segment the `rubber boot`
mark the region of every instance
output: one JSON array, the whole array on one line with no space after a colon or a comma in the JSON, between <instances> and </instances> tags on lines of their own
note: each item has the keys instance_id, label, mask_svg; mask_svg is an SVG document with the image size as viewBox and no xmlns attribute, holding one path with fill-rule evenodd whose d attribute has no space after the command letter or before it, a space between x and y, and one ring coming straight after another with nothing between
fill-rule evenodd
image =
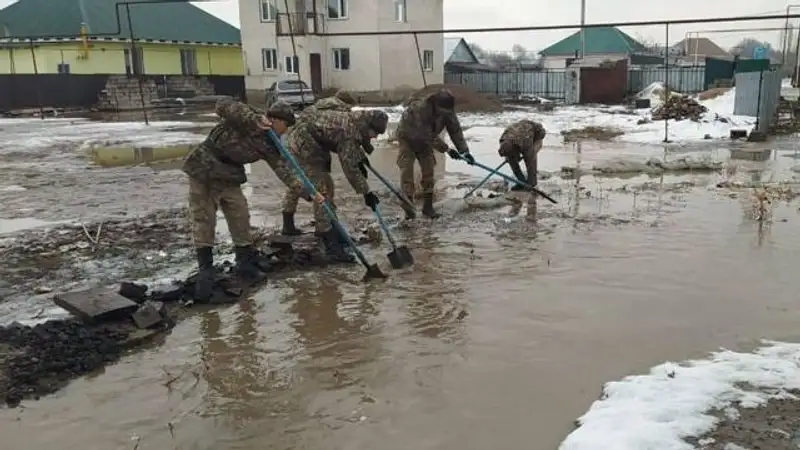
<instances>
[{"instance_id":1,"label":"rubber boot","mask_svg":"<svg viewBox=\"0 0 800 450\"><path fill-rule=\"evenodd\" d=\"M265 276L258 266L256 260L259 256L256 250L251 246L235 247L235 270L240 277L248 279L261 279Z\"/></svg>"},{"instance_id":2,"label":"rubber boot","mask_svg":"<svg viewBox=\"0 0 800 450\"><path fill-rule=\"evenodd\" d=\"M294 236L301 235L302 231L295 226L294 213L283 212L283 221L282 234L288 236Z\"/></svg>"},{"instance_id":3,"label":"rubber boot","mask_svg":"<svg viewBox=\"0 0 800 450\"><path fill-rule=\"evenodd\" d=\"M200 247L196 249L196 256L198 264L198 275L196 280L194 296L196 301L200 303L207 302L211 300L213 293L215 271L213 265L213 249L210 247Z\"/></svg>"},{"instance_id":4,"label":"rubber boot","mask_svg":"<svg viewBox=\"0 0 800 450\"><path fill-rule=\"evenodd\" d=\"M433 194L431 193L429 194L425 194L423 198L423 206L422 211L423 215L429 218L434 219L441 216L434 210L433 203Z\"/></svg>"},{"instance_id":5,"label":"rubber boot","mask_svg":"<svg viewBox=\"0 0 800 450\"><path fill-rule=\"evenodd\" d=\"M337 262L354 262L355 260L354 256L347 252L346 247L342 244L343 239L335 228L332 228L321 234L321 237L328 257Z\"/></svg>"}]
</instances>

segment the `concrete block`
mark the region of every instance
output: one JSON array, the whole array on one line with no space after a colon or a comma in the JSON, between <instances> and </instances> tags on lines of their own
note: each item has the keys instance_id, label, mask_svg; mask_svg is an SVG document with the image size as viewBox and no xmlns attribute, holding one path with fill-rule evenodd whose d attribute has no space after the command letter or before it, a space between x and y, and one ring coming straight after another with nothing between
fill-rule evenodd
<instances>
[{"instance_id":1,"label":"concrete block","mask_svg":"<svg viewBox=\"0 0 800 450\"><path fill-rule=\"evenodd\" d=\"M747 140L749 142L764 142L767 140L767 136L765 132L757 131L754 130L748 135Z\"/></svg>"},{"instance_id":2,"label":"concrete block","mask_svg":"<svg viewBox=\"0 0 800 450\"><path fill-rule=\"evenodd\" d=\"M137 327L141 329L145 329L152 328L164 322L166 317L164 303L149 301L144 303L133 313L132 318Z\"/></svg>"},{"instance_id":3,"label":"concrete block","mask_svg":"<svg viewBox=\"0 0 800 450\"><path fill-rule=\"evenodd\" d=\"M746 138L747 136L747 130L739 129L731 129L730 132L730 139L739 139Z\"/></svg>"},{"instance_id":4,"label":"concrete block","mask_svg":"<svg viewBox=\"0 0 800 450\"><path fill-rule=\"evenodd\" d=\"M107 321L120 320L131 316L139 308L138 304L124 297L113 289L107 288L95 288L82 291L76 291L55 295L53 300L56 305L66 310L73 315L84 321L97 323Z\"/></svg>"},{"instance_id":5,"label":"concrete block","mask_svg":"<svg viewBox=\"0 0 800 450\"><path fill-rule=\"evenodd\" d=\"M745 160L752 161L756 161L761 162L769 160L772 153L772 149L732 149L731 152L731 159Z\"/></svg>"}]
</instances>

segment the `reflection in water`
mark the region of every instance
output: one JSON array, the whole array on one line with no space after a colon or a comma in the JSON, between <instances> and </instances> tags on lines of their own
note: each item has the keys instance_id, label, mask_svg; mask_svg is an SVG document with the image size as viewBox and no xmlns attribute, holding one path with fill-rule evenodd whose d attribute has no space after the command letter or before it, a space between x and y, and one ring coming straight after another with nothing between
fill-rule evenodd
<instances>
[{"instance_id":1,"label":"reflection in water","mask_svg":"<svg viewBox=\"0 0 800 450\"><path fill-rule=\"evenodd\" d=\"M298 316L291 324L297 333L310 361L304 368L322 382L323 388L332 389L355 380L349 376L348 371L373 360L377 355L379 350L369 348L369 340L365 340L365 334L372 333L369 321L377 312L368 300L360 300L354 304L344 302L339 280L329 277L303 279L292 285L295 290L294 304L289 310Z\"/></svg>"},{"instance_id":2,"label":"reflection in water","mask_svg":"<svg viewBox=\"0 0 800 450\"><path fill-rule=\"evenodd\" d=\"M435 255L433 249L441 249L446 246L430 227L418 227L409 233L409 238L418 243L414 246L415 268L413 275L414 279L405 286L406 290L398 295L403 303L408 316L407 321L413 332L425 337L436 338L452 335L456 331L462 309L458 305L458 299L465 293L455 274L462 274L469 261L463 257L463 248L457 261L448 261Z\"/></svg>"},{"instance_id":3,"label":"reflection in water","mask_svg":"<svg viewBox=\"0 0 800 450\"><path fill-rule=\"evenodd\" d=\"M264 391L257 386L267 379L265 369L261 364L258 346L258 326L255 303L251 298L239 303L241 310L237 317L234 328L228 336L222 335L222 322L218 312L212 311L203 315L201 319L200 332L203 339L201 346L201 358L205 368L205 378L208 384L206 399L207 409L214 411L213 415L218 415L233 422L234 427L238 428L255 418L263 416L264 412L255 407L258 402L253 402L257 392Z\"/></svg>"}]
</instances>

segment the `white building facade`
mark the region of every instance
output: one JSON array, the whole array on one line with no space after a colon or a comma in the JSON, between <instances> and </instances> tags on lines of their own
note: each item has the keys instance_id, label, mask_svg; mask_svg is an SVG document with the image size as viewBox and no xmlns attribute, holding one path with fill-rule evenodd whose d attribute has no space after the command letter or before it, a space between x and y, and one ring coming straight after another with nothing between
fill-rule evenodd
<instances>
[{"instance_id":1,"label":"white building facade","mask_svg":"<svg viewBox=\"0 0 800 450\"><path fill-rule=\"evenodd\" d=\"M246 90L265 90L277 81L297 78L297 74L314 89L337 88L360 92L373 91L387 91L410 88L417 89L425 84L443 83L443 37L441 33L418 35L419 52L413 35L319 36L313 34L357 32L415 30L441 30L443 26L443 0L239 0L240 19L243 51L246 68ZM292 58L296 51L297 59Z\"/></svg>"}]
</instances>

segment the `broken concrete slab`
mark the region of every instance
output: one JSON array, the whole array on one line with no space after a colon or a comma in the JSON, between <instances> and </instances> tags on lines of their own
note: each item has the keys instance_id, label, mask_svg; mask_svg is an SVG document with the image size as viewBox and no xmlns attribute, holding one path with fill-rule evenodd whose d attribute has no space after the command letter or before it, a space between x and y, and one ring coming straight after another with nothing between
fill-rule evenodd
<instances>
[{"instance_id":1,"label":"broken concrete slab","mask_svg":"<svg viewBox=\"0 0 800 450\"><path fill-rule=\"evenodd\" d=\"M771 157L772 151L771 149L730 149L731 159L745 160L752 161L757 161L761 162L766 161Z\"/></svg>"},{"instance_id":2,"label":"broken concrete slab","mask_svg":"<svg viewBox=\"0 0 800 450\"><path fill-rule=\"evenodd\" d=\"M115 289L102 287L81 291L74 291L55 295L53 301L57 305L83 321L97 323L106 321L121 320L131 316L139 308L138 304L121 295Z\"/></svg>"},{"instance_id":3,"label":"broken concrete slab","mask_svg":"<svg viewBox=\"0 0 800 450\"><path fill-rule=\"evenodd\" d=\"M743 129L731 129L730 132L730 139L742 139L747 137L747 130Z\"/></svg>"},{"instance_id":4,"label":"broken concrete slab","mask_svg":"<svg viewBox=\"0 0 800 450\"><path fill-rule=\"evenodd\" d=\"M153 328L160 325L166 321L166 311L163 303L152 301L146 301L136 310L132 316L133 321L138 328L143 329Z\"/></svg>"}]
</instances>

